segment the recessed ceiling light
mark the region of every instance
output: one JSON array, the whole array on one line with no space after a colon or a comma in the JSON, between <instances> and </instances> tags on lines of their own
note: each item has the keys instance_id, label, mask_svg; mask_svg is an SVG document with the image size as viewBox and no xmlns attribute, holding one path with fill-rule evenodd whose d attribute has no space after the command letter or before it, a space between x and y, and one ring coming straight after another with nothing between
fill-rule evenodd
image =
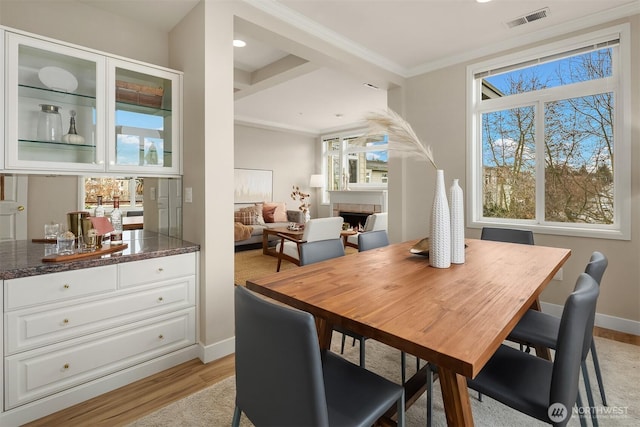
<instances>
[{"instance_id":1,"label":"recessed ceiling light","mask_svg":"<svg viewBox=\"0 0 640 427\"><path fill-rule=\"evenodd\" d=\"M481 3L487 3L491 1L492 0L476 0L476 2Z\"/></svg>"},{"instance_id":2,"label":"recessed ceiling light","mask_svg":"<svg viewBox=\"0 0 640 427\"><path fill-rule=\"evenodd\" d=\"M242 40L238 39L234 39L233 42L233 46L236 47L244 47L246 46L246 42Z\"/></svg>"}]
</instances>

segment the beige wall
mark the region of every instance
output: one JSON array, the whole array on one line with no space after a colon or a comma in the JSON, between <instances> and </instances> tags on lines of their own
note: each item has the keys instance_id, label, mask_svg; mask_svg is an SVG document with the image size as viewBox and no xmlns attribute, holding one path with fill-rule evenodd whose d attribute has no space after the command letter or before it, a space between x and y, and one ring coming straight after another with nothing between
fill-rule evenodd
<instances>
[{"instance_id":1,"label":"beige wall","mask_svg":"<svg viewBox=\"0 0 640 427\"><path fill-rule=\"evenodd\" d=\"M235 168L273 170L273 201L286 202L288 209L297 209L298 204L289 197L293 186L297 185L306 193L309 189L309 181L311 174L320 172L314 171L317 137L309 136L288 132L264 129L242 125L235 125L235 144ZM312 217L316 217L316 205L318 201L315 197L311 199L312 206L311 213Z\"/></svg>"},{"instance_id":2,"label":"beige wall","mask_svg":"<svg viewBox=\"0 0 640 427\"><path fill-rule=\"evenodd\" d=\"M640 96L640 79L634 78L631 92L632 108L632 237L629 241L583 238L535 234L536 244L571 248L573 254L563 268L563 281L552 281L542 296L542 301L561 305L574 286L578 274L583 271L591 253L596 250L602 251L609 258L609 266L602 282L602 290L598 303L599 323L605 326L637 333L638 325L621 319L640 321L640 170ZM439 168L444 169L447 184L454 178L459 178L464 190L466 179L466 107L465 80L467 63L453 66L408 79L404 92L404 103L398 107L404 109L406 117L421 138L433 147L435 158ZM423 163L409 162L399 162L404 166L391 165L390 178L393 193L403 192L403 201L396 201L390 209L390 218L394 221L402 215L406 218L401 239L418 238L427 234L428 214L433 194L432 190L435 173L432 167ZM640 76L640 16L630 18L606 25L607 26L623 22L632 22L632 76ZM480 229L467 229L467 237L479 237Z\"/></svg>"}]
</instances>

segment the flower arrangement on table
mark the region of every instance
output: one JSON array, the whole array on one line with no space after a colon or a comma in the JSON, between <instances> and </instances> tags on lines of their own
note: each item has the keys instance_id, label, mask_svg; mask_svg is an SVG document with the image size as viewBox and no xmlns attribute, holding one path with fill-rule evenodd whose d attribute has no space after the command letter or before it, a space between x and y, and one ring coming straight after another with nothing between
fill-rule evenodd
<instances>
[{"instance_id":1,"label":"flower arrangement on table","mask_svg":"<svg viewBox=\"0 0 640 427\"><path fill-rule=\"evenodd\" d=\"M300 202L299 210L303 212L306 220L309 216L309 209L311 205L309 201L310 199L310 194L301 192L299 187L294 185L292 188L291 198Z\"/></svg>"}]
</instances>

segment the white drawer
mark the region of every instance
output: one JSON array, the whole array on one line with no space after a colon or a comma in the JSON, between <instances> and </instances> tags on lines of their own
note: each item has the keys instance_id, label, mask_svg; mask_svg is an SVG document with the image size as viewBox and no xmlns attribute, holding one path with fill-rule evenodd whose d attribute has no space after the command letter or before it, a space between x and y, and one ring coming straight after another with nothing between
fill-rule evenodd
<instances>
[{"instance_id":1,"label":"white drawer","mask_svg":"<svg viewBox=\"0 0 640 427\"><path fill-rule=\"evenodd\" d=\"M5 309L8 310L40 304L76 298L116 290L117 265L106 266L33 276L22 278L5 280L4 288L5 296Z\"/></svg>"},{"instance_id":2,"label":"white drawer","mask_svg":"<svg viewBox=\"0 0 640 427\"><path fill-rule=\"evenodd\" d=\"M66 345L54 345L10 356L5 359L6 376L5 410L87 382L125 368L188 346L195 343L195 307L177 312L106 331Z\"/></svg>"},{"instance_id":3,"label":"white drawer","mask_svg":"<svg viewBox=\"0 0 640 427\"><path fill-rule=\"evenodd\" d=\"M74 300L73 304L58 304L44 311L37 307L9 312L6 316L5 328L6 344L5 354L10 354L49 344L125 324L171 311L175 311L195 305L195 276L165 282L160 286L141 291L96 298L85 298L81 300Z\"/></svg>"},{"instance_id":4,"label":"white drawer","mask_svg":"<svg viewBox=\"0 0 640 427\"><path fill-rule=\"evenodd\" d=\"M178 255L154 258L150 259L119 264L118 267L119 280L120 286L124 288L147 283L152 283L178 277L189 276L195 274L196 258L196 253L187 253Z\"/></svg>"}]
</instances>

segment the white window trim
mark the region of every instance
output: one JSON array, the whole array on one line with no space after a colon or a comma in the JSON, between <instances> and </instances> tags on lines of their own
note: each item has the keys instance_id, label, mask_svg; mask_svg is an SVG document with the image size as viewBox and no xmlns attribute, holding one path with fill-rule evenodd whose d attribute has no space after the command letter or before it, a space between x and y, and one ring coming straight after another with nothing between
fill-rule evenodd
<instances>
[{"instance_id":1,"label":"white window trim","mask_svg":"<svg viewBox=\"0 0 640 427\"><path fill-rule=\"evenodd\" d=\"M624 240L631 240L631 86L631 57L630 24L622 24L616 26L526 50L468 66L466 83L467 99L467 153L469 161L467 163L467 185L468 227L477 228L488 226L518 227L531 230L537 233L570 236ZM615 208L614 223L610 225L602 225L558 223L539 223L535 220L517 220L482 217L482 151L478 140L480 124L476 115L480 110L476 107L480 91L475 88L474 76L481 72L528 60L533 58L569 50L572 46L617 36L620 40L619 49L619 62L612 65L619 68L618 74L619 80L616 95L616 105L614 131L615 138L614 203Z\"/></svg>"},{"instance_id":2,"label":"white window trim","mask_svg":"<svg viewBox=\"0 0 640 427\"><path fill-rule=\"evenodd\" d=\"M320 142L322 153L322 172L326 177L328 166L327 161L329 154L338 154L341 164L341 169L339 172L340 181L342 181L343 168L346 168L346 161L349 153L362 153L380 151L388 151L388 144L381 146L374 146L349 149L346 140L359 137L366 134L367 129L355 129L352 130L324 135L320 136ZM388 184L374 183L350 183L349 188L355 190L363 190L367 191L384 190L388 189ZM327 150L325 141L340 138L341 146L340 150ZM321 205L329 205L330 202L322 197ZM323 195L327 194L326 184L321 189Z\"/></svg>"}]
</instances>

